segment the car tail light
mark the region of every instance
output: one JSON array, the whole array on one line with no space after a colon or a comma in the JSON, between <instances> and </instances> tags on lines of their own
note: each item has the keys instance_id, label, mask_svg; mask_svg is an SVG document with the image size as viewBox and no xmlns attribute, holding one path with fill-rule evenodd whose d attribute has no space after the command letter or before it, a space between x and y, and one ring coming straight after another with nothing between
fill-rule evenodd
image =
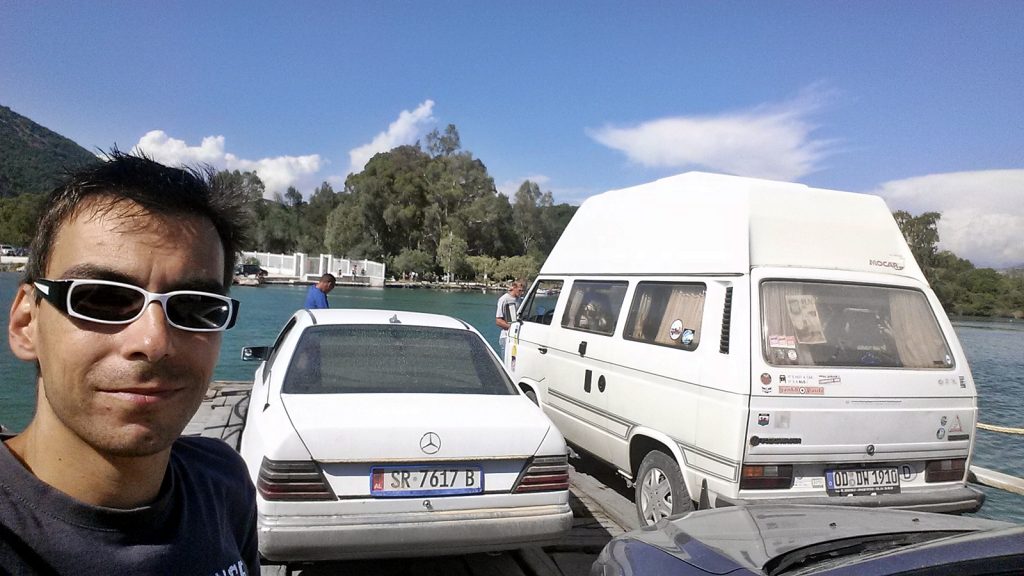
<instances>
[{"instance_id":1,"label":"car tail light","mask_svg":"<svg viewBox=\"0 0 1024 576\"><path fill-rule=\"evenodd\" d=\"M513 493L522 493L566 490L569 485L568 458L565 454L560 456L544 456L534 457L515 484Z\"/></svg>"},{"instance_id":2,"label":"car tail light","mask_svg":"<svg viewBox=\"0 0 1024 576\"><path fill-rule=\"evenodd\" d=\"M788 489L792 487L793 475L792 465L744 465L739 489Z\"/></svg>"},{"instance_id":3,"label":"car tail light","mask_svg":"<svg viewBox=\"0 0 1024 576\"><path fill-rule=\"evenodd\" d=\"M274 461L264 457L262 462L257 481L257 488L261 496L267 500L288 501L329 500L336 500L335 495L315 462L311 461Z\"/></svg>"},{"instance_id":4,"label":"car tail light","mask_svg":"<svg viewBox=\"0 0 1024 576\"><path fill-rule=\"evenodd\" d=\"M936 482L957 481L964 479L966 468L966 459L948 459L946 460L939 460L927 461L925 469L925 479L926 483Z\"/></svg>"}]
</instances>

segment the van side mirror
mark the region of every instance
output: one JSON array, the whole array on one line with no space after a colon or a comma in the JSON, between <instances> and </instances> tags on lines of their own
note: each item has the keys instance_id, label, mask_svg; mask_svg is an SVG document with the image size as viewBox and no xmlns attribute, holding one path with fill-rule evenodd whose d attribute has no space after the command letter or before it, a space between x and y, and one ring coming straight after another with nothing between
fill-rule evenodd
<instances>
[{"instance_id":1,"label":"van side mirror","mask_svg":"<svg viewBox=\"0 0 1024 576\"><path fill-rule=\"evenodd\" d=\"M262 361L267 359L270 354L270 347L266 346L261 346L257 347L242 347L241 358L244 361Z\"/></svg>"},{"instance_id":2,"label":"van side mirror","mask_svg":"<svg viewBox=\"0 0 1024 576\"><path fill-rule=\"evenodd\" d=\"M518 315L517 310L515 304L506 304L502 312L503 321L504 320L510 324L518 321Z\"/></svg>"}]
</instances>

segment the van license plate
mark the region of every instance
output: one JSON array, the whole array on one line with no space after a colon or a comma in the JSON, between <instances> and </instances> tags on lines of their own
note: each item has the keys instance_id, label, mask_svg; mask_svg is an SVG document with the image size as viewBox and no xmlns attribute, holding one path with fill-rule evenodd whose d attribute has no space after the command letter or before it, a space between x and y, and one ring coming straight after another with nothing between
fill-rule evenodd
<instances>
[{"instance_id":1,"label":"van license plate","mask_svg":"<svg viewBox=\"0 0 1024 576\"><path fill-rule=\"evenodd\" d=\"M838 496L852 494L888 493L900 493L900 479L896 466L886 468L838 470L826 470L826 492L831 496Z\"/></svg>"},{"instance_id":2,"label":"van license plate","mask_svg":"<svg viewBox=\"0 0 1024 576\"><path fill-rule=\"evenodd\" d=\"M477 467L456 466L449 468L427 467L374 467L371 471L371 495L381 497L409 497L429 495L450 495L480 493L483 489L483 471Z\"/></svg>"}]
</instances>

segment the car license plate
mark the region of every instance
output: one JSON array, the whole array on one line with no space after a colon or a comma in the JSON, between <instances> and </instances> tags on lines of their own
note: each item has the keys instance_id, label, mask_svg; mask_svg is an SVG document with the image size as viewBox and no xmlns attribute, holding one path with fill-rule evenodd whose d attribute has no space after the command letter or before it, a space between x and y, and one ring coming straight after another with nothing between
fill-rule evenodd
<instances>
[{"instance_id":1,"label":"car license plate","mask_svg":"<svg viewBox=\"0 0 1024 576\"><path fill-rule=\"evenodd\" d=\"M826 470L826 491L831 496L838 496L851 494L896 493L900 492L900 480L898 471L896 467L889 467L885 468L837 470Z\"/></svg>"},{"instance_id":2,"label":"car license plate","mask_svg":"<svg viewBox=\"0 0 1024 576\"><path fill-rule=\"evenodd\" d=\"M479 493L483 491L484 472L478 467L457 466L447 467L414 467L375 467L371 469L371 495L381 497L408 497L430 495L450 495Z\"/></svg>"}]
</instances>

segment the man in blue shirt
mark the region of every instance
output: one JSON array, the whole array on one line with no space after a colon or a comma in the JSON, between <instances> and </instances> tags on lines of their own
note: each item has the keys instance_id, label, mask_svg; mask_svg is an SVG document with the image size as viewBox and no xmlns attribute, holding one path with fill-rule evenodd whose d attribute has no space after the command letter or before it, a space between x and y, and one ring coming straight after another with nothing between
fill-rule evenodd
<instances>
[{"instance_id":1,"label":"man in blue shirt","mask_svg":"<svg viewBox=\"0 0 1024 576\"><path fill-rule=\"evenodd\" d=\"M329 308L327 294L336 286L336 280L335 276L329 273L325 273L321 277L318 283L309 287L307 293L304 308L309 309L325 309Z\"/></svg>"}]
</instances>

